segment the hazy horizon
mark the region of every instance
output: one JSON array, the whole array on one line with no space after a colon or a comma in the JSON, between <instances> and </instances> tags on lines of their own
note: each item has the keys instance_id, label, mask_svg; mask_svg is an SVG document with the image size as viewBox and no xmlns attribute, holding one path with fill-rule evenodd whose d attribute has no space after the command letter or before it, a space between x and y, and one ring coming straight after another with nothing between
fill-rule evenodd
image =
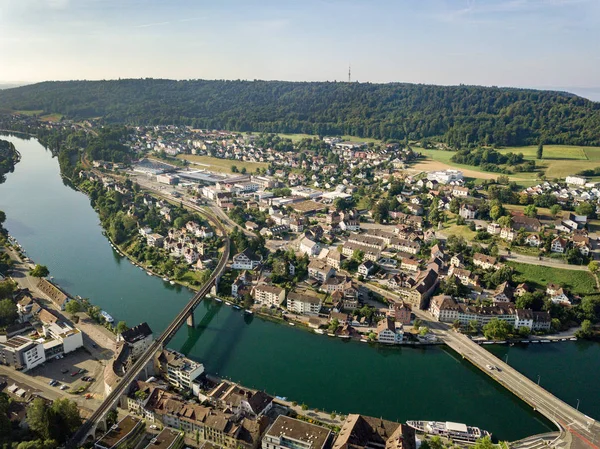
<instances>
[{"instance_id":1,"label":"hazy horizon","mask_svg":"<svg viewBox=\"0 0 600 449\"><path fill-rule=\"evenodd\" d=\"M30 83L46 80L139 78L202 79L280 79L294 81L347 80L349 62L352 66L352 79L364 82L400 82L447 85L463 84L526 87L578 86L577 89L597 89L600 76L600 57L596 49L600 36L600 2L592 0L381 0L375 3L364 0L224 0L217 2L193 0L4 0L0 13L0 61L3 83L19 81Z\"/></svg>"}]
</instances>

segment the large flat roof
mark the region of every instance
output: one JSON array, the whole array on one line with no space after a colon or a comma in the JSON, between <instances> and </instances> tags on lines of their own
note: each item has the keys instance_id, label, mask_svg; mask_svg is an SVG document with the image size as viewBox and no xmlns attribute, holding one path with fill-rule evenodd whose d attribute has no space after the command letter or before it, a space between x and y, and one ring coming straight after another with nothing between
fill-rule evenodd
<instances>
[{"instance_id":1,"label":"large flat roof","mask_svg":"<svg viewBox=\"0 0 600 449\"><path fill-rule=\"evenodd\" d=\"M122 419L119 423L113 426L101 439L96 442L96 446L110 449L116 445L130 434L136 427L141 422L140 418L129 415Z\"/></svg>"},{"instance_id":2,"label":"large flat roof","mask_svg":"<svg viewBox=\"0 0 600 449\"><path fill-rule=\"evenodd\" d=\"M308 444L315 449L323 447L327 441L331 432L329 429L285 416L279 415L271 427L267 432L267 435L277 438L285 438L303 442Z\"/></svg>"},{"instance_id":3,"label":"large flat roof","mask_svg":"<svg viewBox=\"0 0 600 449\"><path fill-rule=\"evenodd\" d=\"M182 434L178 431L173 429L165 428L154 438L151 441L144 449L167 449L171 448L180 436Z\"/></svg>"}]
</instances>

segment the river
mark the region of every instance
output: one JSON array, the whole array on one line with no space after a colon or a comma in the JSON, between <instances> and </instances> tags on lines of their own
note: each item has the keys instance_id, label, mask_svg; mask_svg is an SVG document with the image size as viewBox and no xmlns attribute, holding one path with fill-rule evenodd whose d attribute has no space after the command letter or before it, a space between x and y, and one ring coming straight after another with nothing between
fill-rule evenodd
<instances>
[{"instance_id":1,"label":"river","mask_svg":"<svg viewBox=\"0 0 600 449\"><path fill-rule=\"evenodd\" d=\"M489 430L500 439L513 440L552 429L550 424L518 399L450 351L438 347L422 348L383 348L321 336L292 327L241 314L224 305L205 301L197 308L195 329L182 328L169 346L203 363L208 371L258 389L328 411L361 413L393 420L425 419L463 422ZM6 226L24 247L34 261L47 265L56 281L72 294L86 297L110 313L117 320L125 320L130 326L146 320L155 333L159 333L192 296L190 291L149 276L113 251L86 196L63 183L59 173L58 161L36 141L11 136L3 137L13 142L22 155L22 160L0 188L0 207L8 216ZM544 348L537 347L525 350L522 369L529 374L539 361L544 383L561 395L563 383L572 383L570 397L574 391L581 398L599 397L598 390L588 391L586 383L573 381L579 372L565 369L560 376L551 354L547 355ZM599 417L598 406L588 399L580 407ZM571 350L559 351L564 358L560 366L570 367ZM517 353L520 349L510 348L509 357L519 363ZM598 345L592 351L598 369Z\"/></svg>"}]
</instances>

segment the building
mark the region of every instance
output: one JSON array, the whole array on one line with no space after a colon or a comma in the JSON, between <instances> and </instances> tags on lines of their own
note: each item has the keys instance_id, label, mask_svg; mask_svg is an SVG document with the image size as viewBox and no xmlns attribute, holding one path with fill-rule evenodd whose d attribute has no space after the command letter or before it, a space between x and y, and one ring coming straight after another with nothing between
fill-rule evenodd
<instances>
[{"instance_id":1,"label":"building","mask_svg":"<svg viewBox=\"0 0 600 449\"><path fill-rule=\"evenodd\" d=\"M308 273L309 277L314 279L320 282L324 282L336 274L335 270L327 263L321 260L317 259L312 259L308 266Z\"/></svg>"},{"instance_id":2,"label":"building","mask_svg":"<svg viewBox=\"0 0 600 449\"><path fill-rule=\"evenodd\" d=\"M371 272L373 272L375 268L375 265L371 260L367 260L365 261L359 265L357 270L359 274L363 276L367 276L371 274Z\"/></svg>"},{"instance_id":3,"label":"building","mask_svg":"<svg viewBox=\"0 0 600 449\"><path fill-rule=\"evenodd\" d=\"M386 317L377 323L377 340L379 343L392 344L398 344L402 342L403 338L403 327L401 323L396 323L394 319L389 317Z\"/></svg>"},{"instance_id":4,"label":"building","mask_svg":"<svg viewBox=\"0 0 600 449\"><path fill-rule=\"evenodd\" d=\"M565 179L566 184L570 184L574 185L583 186L586 184L587 180L586 178L578 176L567 176Z\"/></svg>"},{"instance_id":5,"label":"building","mask_svg":"<svg viewBox=\"0 0 600 449\"><path fill-rule=\"evenodd\" d=\"M326 260L327 264L334 268L334 269L339 270L341 266L342 254L336 249L338 248L331 248L328 253L327 256Z\"/></svg>"},{"instance_id":6,"label":"building","mask_svg":"<svg viewBox=\"0 0 600 449\"><path fill-rule=\"evenodd\" d=\"M455 197L467 197L469 194L469 188L465 187L458 186L454 186L452 190L452 195Z\"/></svg>"},{"instance_id":7,"label":"building","mask_svg":"<svg viewBox=\"0 0 600 449\"><path fill-rule=\"evenodd\" d=\"M448 170L440 171L436 171L428 173L427 179L432 181L436 181L441 184L447 184L463 180L463 175L461 171L457 170L450 169Z\"/></svg>"},{"instance_id":8,"label":"building","mask_svg":"<svg viewBox=\"0 0 600 449\"><path fill-rule=\"evenodd\" d=\"M516 233L513 229L506 227L505 227L501 229L500 234L500 238L501 238L508 241L513 241L516 237Z\"/></svg>"},{"instance_id":9,"label":"building","mask_svg":"<svg viewBox=\"0 0 600 449\"><path fill-rule=\"evenodd\" d=\"M320 310L322 305L322 301L319 297L310 295L293 292L289 292L287 299L287 309L293 313L309 315L317 315Z\"/></svg>"},{"instance_id":10,"label":"building","mask_svg":"<svg viewBox=\"0 0 600 449\"><path fill-rule=\"evenodd\" d=\"M567 241L567 240L560 237L557 237L552 241L551 246L551 251L557 253L563 253L566 251L568 242Z\"/></svg>"},{"instance_id":11,"label":"building","mask_svg":"<svg viewBox=\"0 0 600 449\"><path fill-rule=\"evenodd\" d=\"M331 431L327 428L289 417L280 414L266 433L262 441L262 449L324 449L331 436Z\"/></svg>"},{"instance_id":12,"label":"building","mask_svg":"<svg viewBox=\"0 0 600 449\"><path fill-rule=\"evenodd\" d=\"M160 183L170 185L176 185L179 181L179 177L169 174L159 174L161 175L157 175L156 179L158 183Z\"/></svg>"},{"instance_id":13,"label":"building","mask_svg":"<svg viewBox=\"0 0 600 449\"><path fill-rule=\"evenodd\" d=\"M243 251L233 256L232 261L233 259L232 267L233 269L246 270L253 270L261 264L262 260L262 256L258 255L254 253L248 247Z\"/></svg>"},{"instance_id":14,"label":"building","mask_svg":"<svg viewBox=\"0 0 600 449\"><path fill-rule=\"evenodd\" d=\"M57 342L60 342L60 346L62 349L62 353L66 354L74 351L83 346L83 334L79 329L74 328L63 322L56 322L43 325L43 333L46 338L50 338ZM55 351L53 355L57 355ZM43 344L46 345L47 341Z\"/></svg>"},{"instance_id":15,"label":"building","mask_svg":"<svg viewBox=\"0 0 600 449\"><path fill-rule=\"evenodd\" d=\"M158 371L162 373L167 381L172 385L178 388L192 390L192 384L204 371L204 365L191 360L177 352L169 349L164 349L157 357L155 362Z\"/></svg>"},{"instance_id":16,"label":"building","mask_svg":"<svg viewBox=\"0 0 600 449\"><path fill-rule=\"evenodd\" d=\"M128 415L117 423L94 444L95 449L124 449L130 447L135 447L140 441L145 434L144 430L145 428L143 421L140 418Z\"/></svg>"},{"instance_id":17,"label":"building","mask_svg":"<svg viewBox=\"0 0 600 449\"><path fill-rule=\"evenodd\" d=\"M497 258L480 253L476 253L473 257L473 264L476 266L486 270L492 269L496 269L501 268L497 264Z\"/></svg>"},{"instance_id":18,"label":"building","mask_svg":"<svg viewBox=\"0 0 600 449\"><path fill-rule=\"evenodd\" d=\"M146 237L147 245L151 247L157 247L161 248L163 245L164 241L164 237L161 235L157 233L150 233L152 234L147 234Z\"/></svg>"},{"instance_id":19,"label":"building","mask_svg":"<svg viewBox=\"0 0 600 449\"><path fill-rule=\"evenodd\" d=\"M151 439L149 443L144 449L181 449L184 445L184 433L180 431L173 429L168 428L164 428L159 434Z\"/></svg>"},{"instance_id":20,"label":"building","mask_svg":"<svg viewBox=\"0 0 600 449\"><path fill-rule=\"evenodd\" d=\"M440 322L453 323L459 319L459 306L450 296L444 295L439 295L432 298L429 308L429 312Z\"/></svg>"},{"instance_id":21,"label":"building","mask_svg":"<svg viewBox=\"0 0 600 449\"><path fill-rule=\"evenodd\" d=\"M349 414L342 426L338 436L331 449L416 449L416 443L415 430L408 426L393 422L377 418L354 414Z\"/></svg>"},{"instance_id":22,"label":"building","mask_svg":"<svg viewBox=\"0 0 600 449\"><path fill-rule=\"evenodd\" d=\"M495 223L489 223L487 227L487 232L492 235L499 235L501 232L501 227L499 224Z\"/></svg>"},{"instance_id":23,"label":"building","mask_svg":"<svg viewBox=\"0 0 600 449\"><path fill-rule=\"evenodd\" d=\"M131 355L135 360L146 351L151 345L153 341L153 332L147 323L144 322L123 332L117 336L117 341L124 341L130 349Z\"/></svg>"},{"instance_id":24,"label":"building","mask_svg":"<svg viewBox=\"0 0 600 449\"><path fill-rule=\"evenodd\" d=\"M509 303L501 303L493 306L470 306L462 304L459 304L459 308L458 319L463 326L469 325L470 322L476 321L479 326L483 326L490 322L493 319L497 319L508 322L509 324L514 326L516 318L515 307Z\"/></svg>"},{"instance_id":25,"label":"building","mask_svg":"<svg viewBox=\"0 0 600 449\"><path fill-rule=\"evenodd\" d=\"M313 257L319 254L321 250L320 244L306 237L301 240L299 248L302 253L308 255L309 257Z\"/></svg>"},{"instance_id":26,"label":"building","mask_svg":"<svg viewBox=\"0 0 600 449\"><path fill-rule=\"evenodd\" d=\"M46 361L44 348L42 343L25 336L15 336L0 344L0 363L5 365L12 366L16 369L26 371L32 369Z\"/></svg>"},{"instance_id":27,"label":"building","mask_svg":"<svg viewBox=\"0 0 600 449\"><path fill-rule=\"evenodd\" d=\"M388 315L393 318L396 322L401 324L406 325L410 324L412 315L412 310L411 306L403 301L398 302L394 301L389 306Z\"/></svg>"},{"instance_id":28,"label":"building","mask_svg":"<svg viewBox=\"0 0 600 449\"><path fill-rule=\"evenodd\" d=\"M253 297L255 302L268 306L274 306L278 307L284 302L286 293L285 289L274 285L261 284L256 286L253 291Z\"/></svg>"}]
</instances>

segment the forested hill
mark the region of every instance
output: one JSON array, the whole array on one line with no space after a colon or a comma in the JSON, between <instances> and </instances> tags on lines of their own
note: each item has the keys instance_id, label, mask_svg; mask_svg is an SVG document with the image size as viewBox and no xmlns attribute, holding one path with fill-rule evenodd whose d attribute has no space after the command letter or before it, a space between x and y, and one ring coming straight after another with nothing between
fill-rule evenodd
<instances>
[{"instance_id":1,"label":"forested hill","mask_svg":"<svg viewBox=\"0 0 600 449\"><path fill-rule=\"evenodd\" d=\"M180 81L149 79L134 80L47 82L0 91L0 109L27 110L42 110L48 113L60 113L71 119L102 117L107 123L152 124L187 124L199 128L333 135L348 134L363 137L418 140L432 137L457 147L475 144L516 145L546 143L588 145L600 145L600 104L566 93L517 89L464 86L437 86L393 83L385 84L330 82L229 81Z\"/></svg>"}]
</instances>

